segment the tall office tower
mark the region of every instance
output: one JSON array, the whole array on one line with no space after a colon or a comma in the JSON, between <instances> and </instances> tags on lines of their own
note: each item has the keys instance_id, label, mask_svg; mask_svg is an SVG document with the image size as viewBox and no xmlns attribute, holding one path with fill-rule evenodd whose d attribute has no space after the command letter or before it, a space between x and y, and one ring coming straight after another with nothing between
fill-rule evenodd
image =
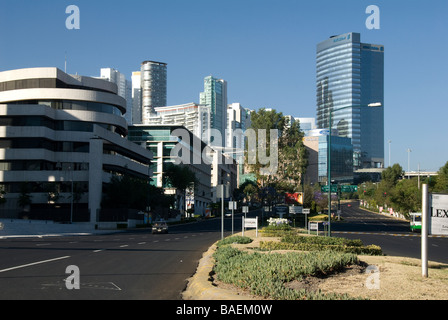
<instances>
[{"instance_id":1,"label":"tall office tower","mask_svg":"<svg viewBox=\"0 0 448 320\"><path fill-rule=\"evenodd\" d=\"M134 72L133 71L131 80L132 84L132 89L131 93L132 99L132 119L133 124L142 124L142 112L141 91L141 73L139 70L138 72Z\"/></svg>"},{"instance_id":2,"label":"tall office tower","mask_svg":"<svg viewBox=\"0 0 448 320\"><path fill-rule=\"evenodd\" d=\"M360 33L348 33L331 37L317 45L317 113L316 124L318 128L327 128L338 129L339 136L352 138L354 158L353 165L354 169L367 168L379 168L384 166L384 46L362 43ZM329 122L330 111L332 116L332 123Z\"/></svg>"},{"instance_id":3,"label":"tall office tower","mask_svg":"<svg viewBox=\"0 0 448 320\"><path fill-rule=\"evenodd\" d=\"M200 92L200 104L203 105L209 106L211 111L211 128L219 130L221 134L222 141L214 141L213 145L218 146L225 147L225 133L227 125L227 82L221 79L217 79L211 76L209 76L204 79L204 92Z\"/></svg>"},{"instance_id":4,"label":"tall office tower","mask_svg":"<svg viewBox=\"0 0 448 320\"><path fill-rule=\"evenodd\" d=\"M142 112L142 120L144 124L149 123L149 119L155 112L155 107L162 107L167 105L167 65L166 63L151 61L144 61L141 66L141 80Z\"/></svg>"},{"instance_id":5,"label":"tall office tower","mask_svg":"<svg viewBox=\"0 0 448 320\"><path fill-rule=\"evenodd\" d=\"M133 107L131 89L131 82L126 79L125 75L115 69L111 68L102 68L100 71L100 77L114 83L118 86L118 95L126 100L126 113L124 116L128 124L128 125L132 124L132 111Z\"/></svg>"},{"instance_id":6,"label":"tall office tower","mask_svg":"<svg viewBox=\"0 0 448 320\"><path fill-rule=\"evenodd\" d=\"M244 156L243 152L244 148L244 135L247 128L250 127L250 110L242 107L240 103L233 103L228 105L227 112L227 125L226 146L232 152L236 152L231 154L236 159L240 160Z\"/></svg>"}]
</instances>

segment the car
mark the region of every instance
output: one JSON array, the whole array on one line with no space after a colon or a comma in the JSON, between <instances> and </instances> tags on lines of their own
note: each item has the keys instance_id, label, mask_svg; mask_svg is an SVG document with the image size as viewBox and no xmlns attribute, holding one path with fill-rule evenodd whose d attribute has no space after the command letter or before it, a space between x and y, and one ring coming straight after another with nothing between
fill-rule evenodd
<instances>
[{"instance_id":1,"label":"car","mask_svg":"<svg viewBox=\"0 0 448 320\"><path fill-rule=\"evenodd\" d=\"M168 233L168 224L164 221L155 221L152 227L152 232L153 234L160 233Z\"/></svg>"}]
</instances>

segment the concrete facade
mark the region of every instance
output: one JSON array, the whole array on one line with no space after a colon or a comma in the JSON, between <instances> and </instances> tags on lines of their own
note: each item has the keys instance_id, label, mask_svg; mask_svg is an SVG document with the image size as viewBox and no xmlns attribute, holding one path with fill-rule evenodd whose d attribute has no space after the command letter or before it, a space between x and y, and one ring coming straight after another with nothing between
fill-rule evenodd
<instances>
[{"instance_id":1,"label":"concrete facade","mask_svg":"<svg viewBox=\"0 0 448 320\"><path fill-rule=\"evenodd\" d=\"M17 218L20 213L27 212L33 218L33 207L50 205L64 207L73 204L73 185L81 189L81 196L77 204L87 206L89 214L82 222L96 223L101 205L103 183L108 183L112 175L125 173L148 180L148 167L151 163L152 153L132 143L126 139L128 128L124 115L126 111L126 100L119 96L117 85L102 79L69 75L56 68L32 68L0 72L0 188L5 189L7 202L1 205L4 218ZM26 208L20 205L21 189L24 184L30 187L27 192L31 199L31 205ZM58 196L56 201L50 202L47 186L53 187ZM53 217L67 222L67 217Z\"/></svg>"}]
</instances>

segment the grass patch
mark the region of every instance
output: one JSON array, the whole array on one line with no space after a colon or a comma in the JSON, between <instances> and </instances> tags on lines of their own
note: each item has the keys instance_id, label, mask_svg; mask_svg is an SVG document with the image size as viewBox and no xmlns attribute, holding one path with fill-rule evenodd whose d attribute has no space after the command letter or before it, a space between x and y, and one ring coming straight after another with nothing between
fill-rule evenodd
<instances>
[{"instance_id":1,"label":"grass patch","mask_svg":"<svg viewBox=\"0 0 448 320\"><path fill-rule=\"evenodd\" d=\"M330 294L325 294L320 291L314 292L310 292L304 289L296 290L286 287L285 284L294 280L300 280L307 276L321 276L341 269L349 265L355 264L359 262L356 255L348 253L344 253L332 251L324 251L308 253L302 252L295 252L283 254L275 253L266 254L256 252L252 253L248 253L229 246L220 246L217 250L214 255L216 262L214 269L218 280L249 290L254 295L266 298L271 298L277 300L296 300L300 299L311 300L321 300L325 299L338 300L354 299L348 295Z\"/></svg>"},{"instance_id":2,"label":"grass patch","mask_svg":"<svg viewBox=\"0 0 448 320\"><path fill-rule=\"evenodd\" d=\"M218 248L220 246L231 244L247 244L252 242L253 241L250 237L236 236L232 236L219 241L217 244Z\"/></svg>"}]
</instances>

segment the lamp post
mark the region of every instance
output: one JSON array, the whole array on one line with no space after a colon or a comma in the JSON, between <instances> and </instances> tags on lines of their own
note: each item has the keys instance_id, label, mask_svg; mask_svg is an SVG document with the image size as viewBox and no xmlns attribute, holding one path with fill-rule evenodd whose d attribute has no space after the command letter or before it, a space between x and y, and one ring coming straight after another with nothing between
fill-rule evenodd
<instances>
[{"instance_id":1,"label":"lamp post","mask_svg":"<svg viewBox=\"0 0 448 320\"><path fill-rule=\"evenodd\" d=\"M351 105L352 106L347 106L333 110L329 107L329 133L328 144L327 148L328 148L327 154L328 159L327 168L328 179L327 183L328 185L328 237L331 237L331 193L332 195L331 188L331 148L332 114L334 111L338 111L350 108L360 108L364 107L364 105ZM378 103L371 103L367 105L365 105L367 107L382 107L382 103L380 102L376 102Z\"/></svg>"}]
</instances>

